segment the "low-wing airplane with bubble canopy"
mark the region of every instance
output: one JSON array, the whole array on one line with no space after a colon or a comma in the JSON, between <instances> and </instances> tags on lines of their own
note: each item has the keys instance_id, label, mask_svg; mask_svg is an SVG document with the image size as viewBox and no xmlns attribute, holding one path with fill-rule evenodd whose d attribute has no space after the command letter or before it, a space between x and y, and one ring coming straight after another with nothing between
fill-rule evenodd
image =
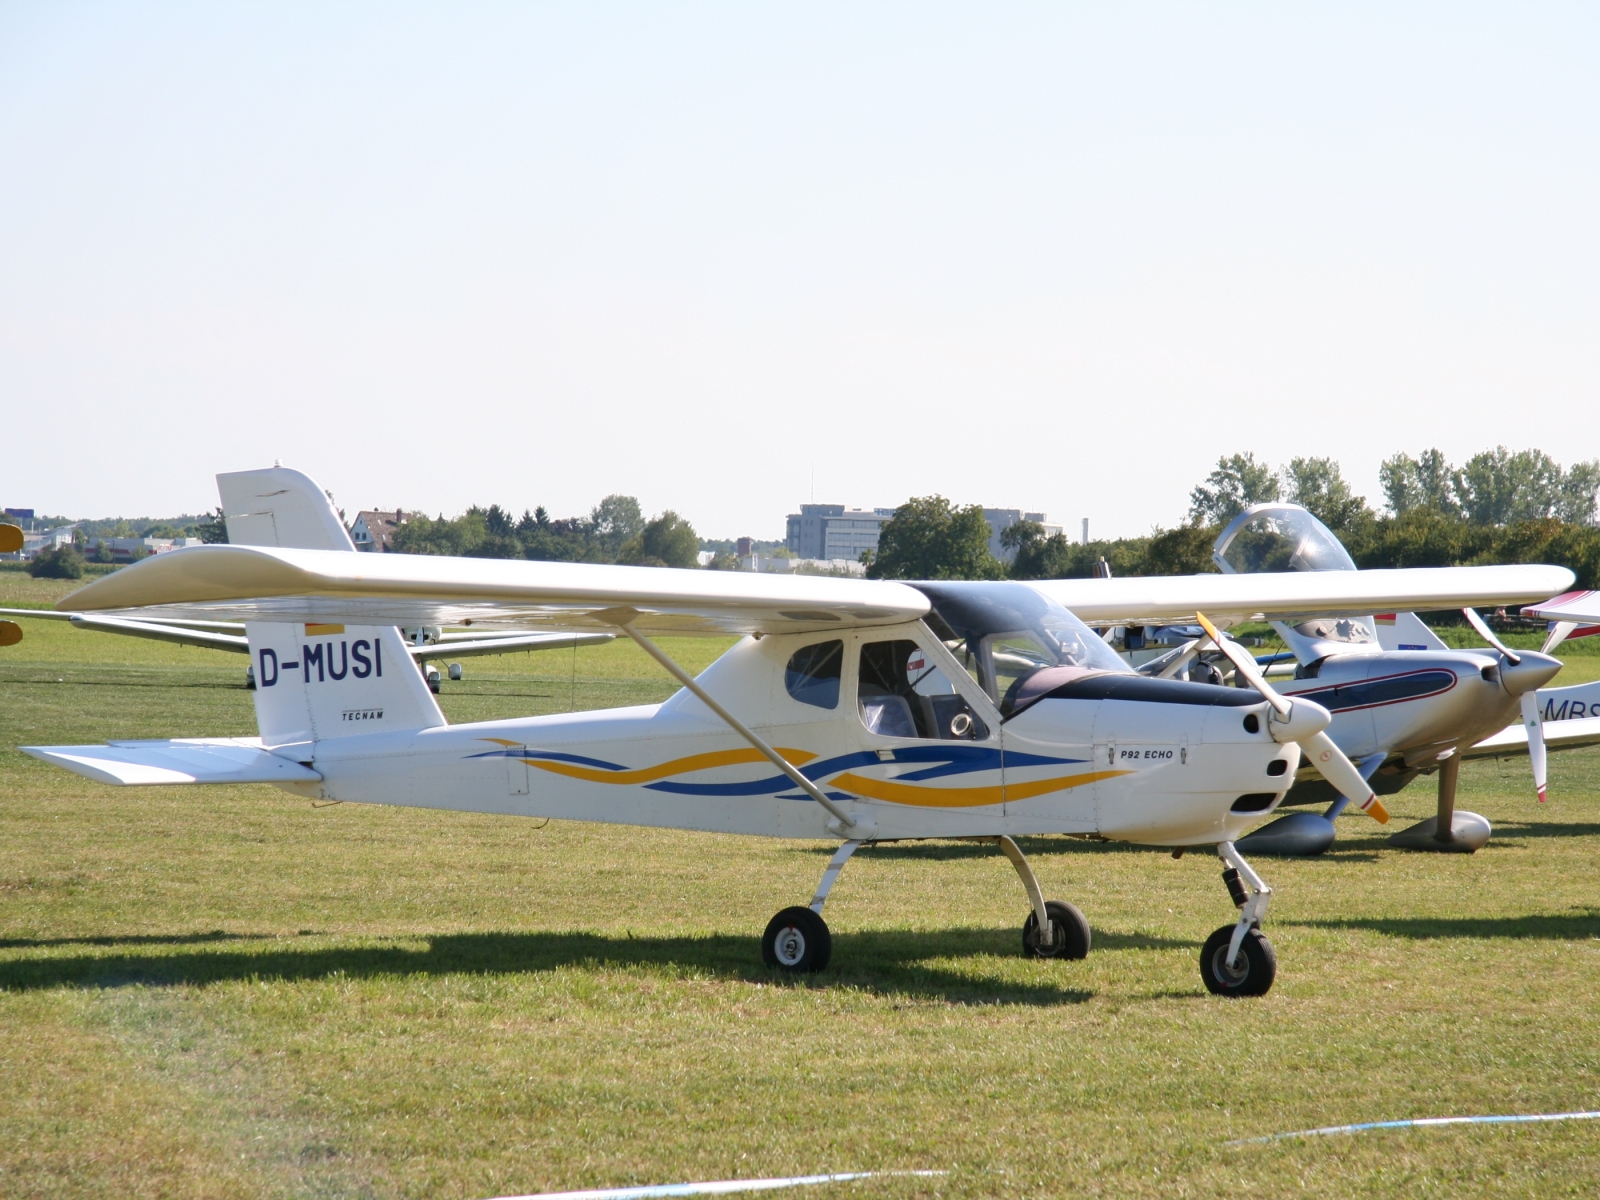
<instances>
[{"instance_id":1,"label":"low-wing airplane with bubble canopy","mask_svg":"<svg viewBox=\"0 0 1600 1200\"><path fill-rule=\"evenodd\" d=\"M1304 758L1369 814L1386 820L1382 804L1325 732L1331 713L1308 697L1284 697L1243 664L1249 690L1138 676L1047 587L1016 583L910 583L536 562L347 553L329 532L320 549L256 543L187 548L148 559L92 583L62 601L63 609L131 617L242 621L256 670L258 738L203 738L23 749L90 778L120 784L268 782L305 797L838 842L811 903L778 911L761 939L764 961L787 972L821 970L832 950L822 909L841 868L862 843L902 839L975 839L997 844L1019 873L1030 902L1021 942L1027 955L1074 960L1090 951L1090 926L1076 906L1046 899L1015 838L1052 833L1174 848L1215 847L1238 916L1207 939L1199 963L1206 988L1222 995L1262 994L1273 984L1277 958L1260 928L1272 891L1235 847L1240 834L1279 806ZM397 627L470 623L475 628L625 634L684 686L661 705L449 725L412 662ZM1141 580L1133 607L1230 621L1258 615L1508 602L1551 595L1571 579L1561 568L1496 568ZM693 679L654 642L659 635L740 635L740 641ZM295 504L327 503L310 482Z\"/></svg>"},{"instance_id":2,"label":"low-wing airplane with bubble canopy","mask_svg":"<svg viewBox=\"0 0 1600 1200\"><path fill-rule=\"evenodd\" d=\"M1424 773L1438 773L1438 814L1391 837L1392 845L1410 849L1470 852L1484 845L1492 831L1485 817L1454 808L1459 763L1465 758L1529 754L1538 800L1545 800L1545 747L1572 748L1600 740L1596 730L1557 723L1547 735L1541 717L1543 687L1562 667L1549 653L1514 650L1504 645L1471 606L1463 606L1464 615L1487 644L1484 649L1449 649L1412 612L1332 610L1315 615L1275 619L1272 624L1292 653L1295 677L1277 685L1284 695L1314 700L1334 714L1328 733L1381 796L1395 793ZM1212 557L1223 574L1263 581L1293 573L1357 573L1357 568L1338 538L1302 506L1274 501L1253 506L1238 515L1217 537ZM1325 851L1335 839L1333 819L1350 801L1304 768L1284 804L1329 804L1326 813L1293 812L1242 839L1241 848L1252 853L1312 855ZM1144 671L1172 678L1191 671L1205 651L1222 652L1202 636L1142 665ZM1073 599L1062 584L1052 585L1056 598L1071 605Z\"/></svg>"}]
</instances>

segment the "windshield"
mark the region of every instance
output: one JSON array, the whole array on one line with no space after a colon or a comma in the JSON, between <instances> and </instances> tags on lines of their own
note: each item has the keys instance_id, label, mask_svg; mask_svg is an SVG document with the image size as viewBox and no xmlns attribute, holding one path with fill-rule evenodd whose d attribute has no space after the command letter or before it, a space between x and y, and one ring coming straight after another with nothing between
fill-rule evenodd
<instances>
[{"instance_id":1,"label":"windshield","mask_svg":"<svg viewBox=\"0 0 1600 1200\"><path fill-rule=\"evenodd\" d=\"M1214 543L1213 558L1221 571L1230 575L1298 571L1355 571L1356 566L1336 536L1309 512L1298 505L1283 503L1256 505L1239 514Z\"/></svg>"},{"instance_id":2,"label":"windshield","mask_svg":"<svg viewBox=\"0 0 1600 1200\"><path fill-rule=\"evenodd\" d=\"M1048 667L1128 673L1129 668L1101 638L1068 610L1022 583L915 583L934 606L927 623L1006 715L1027 679Z\"/></svg>"}]
</instances>

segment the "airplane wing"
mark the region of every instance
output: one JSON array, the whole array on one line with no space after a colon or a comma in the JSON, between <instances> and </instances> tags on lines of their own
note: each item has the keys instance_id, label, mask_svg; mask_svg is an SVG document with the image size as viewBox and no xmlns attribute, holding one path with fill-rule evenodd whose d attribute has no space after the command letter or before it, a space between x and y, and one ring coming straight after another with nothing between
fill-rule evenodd
<instances>
[{"instance_id":1,"label":"airplane wing","mask_svg":"<svg viewBox=\"0 0 1600 1200\"><path fill-rule=\"evenodd\" d=\"M167 619L136 619L118 616L94 616L80 612L0 609L0 613L70 621L76 628L246 654L250 651L243 623L214 621L183 622ZM414 659L461 658L601 644L613 640L614 635L605 632L592 634L496 632L445 634L438 642L407 646Z\"/></svg>"},{"instance_id":2,"label":"airplane wing","mask_svg":"<svg viewBox=\"0 0 1600 1200\"><path fill-rule=\"evenodd\" d=\"M1523 603L1568 587L1575 577L1566 567L1544 565L1493 566L1267 573L1238 575L1210 574L1184 576L1034 581L1031 585L1091 624L1149 624L1192 619L1195 612L1204 611L1218 626L1270 618L1368 616L1375 612L1424 611Z\"/></svg>"},{"instance_id":3,"label":"airplane wing","mask_svg":"<svg viewBox=\"0 0 1600 1200\"><path fill-rule=\"evenodd\" d=\"M1566 720L1543 722L1542 727L1547 751L1574 749L1600 744L1600 718L1579 718ZM1528 750L1527 728L1520 723L1511 725L1462 752L1462 758L1508 757L1526 754Z\"/></svg>"},{"instance_id":4,"label":"airplane wing","mask_svg":"<svg viewBox=\"0 0 1600 1200\"><path fill-rule=\"evenodd\" d=\"M145 617L147 623L194 629L200 629L244 635L244 624L236 622L158 618ZM54 620L74 620L83 614L71 611L60 611L53 609L34 609L0 608L0 616L18 616Z\"/></svg>"},{"instance_id":5,"label":"airplane wing","mask_svg":"<svg viewBox=\"0 0 1600 1200\"><path fill-rule=\"evenodd\" d=\"M164 741L118 741L106 745L18 747L30 755L105 783L121 785L149 785L194 783L254 783L315 782L323 778L316 770L263 749L259 738L201 738Z\"/></svg>"},{"instance_id":6,"label":"airplane wing","mask_svg":"<svg viewBox=\"0 0 1600 1200\"><path fill-rule=\"evenodd\" d=\"M378 555L256 546L216 545L185 548L154 556L96 580L57 603L57 609L101 613L155 612L163 617L298 622L342 621L362 625L494 625L579 631L612 629L622 618L647 635L710 635L823 631L917 620L929 611L928 599L907 584L841 578L390 554Z\"/></svg>"},{"instance_id":7,"label":"airplane wing","mask_svg":"<svg viewBox=\"0 0 1600 1200\"><path fill-rule=\"evenodd\" d=\"M1563 593L1541 603L1524 605L1521 611L1523 616L1560 622L1572 622L1579 625L1600 623L1600 592L1578 590Z\"/></svg>"},{"instance_id":8,"label":"airplane wing","mask_svg":"<svg viewBox=\"0 0 1600 1200\"><path fill-rule=\"evenodd\" d=\"M74 626L83 629L247 654L249 650L247 638L242 634L223 633L169 623L161 623L115 617L98 617L80 613L71 613L70 618Z\"/></svg>"}]
</instances>

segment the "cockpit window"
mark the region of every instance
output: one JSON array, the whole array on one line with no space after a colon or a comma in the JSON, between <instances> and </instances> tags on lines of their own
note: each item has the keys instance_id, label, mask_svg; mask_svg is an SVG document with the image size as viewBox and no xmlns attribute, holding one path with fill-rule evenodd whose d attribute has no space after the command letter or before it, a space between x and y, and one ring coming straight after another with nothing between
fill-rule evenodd
<instances>
[{"instance_id":1,"label":"cockpit window","mask_svg":"<svg viewBox=\"0 0 1600 1200\"><path fill-rule=\"evenodd\" d=\"M802 703L826 709L832 709L838 706L843 655L843 641L832 640L803 647L791 656L785 671L785 685L790 696Z\"/></svg>"},{"instance_id":2,"label":"cockpit window","mask_svg":"<svg viewBox=\"0 0 1600 1200\"><path fill-rule=\"evenodd\" d=\"M1105 642L1065 608L1021 583L916 583L934 605L926 621L961 663L969 669L1004 715L1009 715L1011 703L1026 680L1041 670L1060 667L1126 673L1130 670Z\"/></svg>"},{"instance_id":3,"label":"cockpit window","mask_svg":"<svg viewBox=\"0 0 1600 1200\"><path fill-rule=\"evenodd\" d=\"M1235 519L1216 540L1213 557L1221 571L1230 574L1248 574L1299 571L1355 571L1357 567L1336 536L1306 509L1294 504L1264 504L1251 507Z\"/></svg>"},{"instance_id":4,"label":"cockpit window","mask_svg":"<svg viewBox=\"0 0 1600 1200\"><path fill-rule=\"evenodd\" d=\"M886 736L948 740L983 740L989 730L945 674L913 640L868 642L861 646L858 700L862 722L870 732Z\"/></svg>"}]
</instances>

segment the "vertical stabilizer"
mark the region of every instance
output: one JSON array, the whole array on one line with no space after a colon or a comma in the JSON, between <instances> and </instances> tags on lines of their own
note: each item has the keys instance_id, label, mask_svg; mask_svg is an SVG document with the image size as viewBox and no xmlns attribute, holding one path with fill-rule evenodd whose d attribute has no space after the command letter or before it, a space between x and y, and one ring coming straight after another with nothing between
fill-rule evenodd
<instances>
[{"instance_id":1,"label":"vertical stabilizer","mask_svg":"<svg viewBox=\"0 0 1600 1200\"><path fill-rule=\"evenodd\" d=\"M403 732L447 724L397 628L263 622L248 622L246 628L256 677L255 704L261 736L266 746L275 748L373 732Z\"/></svg>"},{"instance_id":2,"label":"vertical stabilizer","mask_svg":"<svg viewBox=\"0 0 1600 1200\"><path fill-rule=\"evenodd\" d=\"M355 551L355 546L327 494L305 474L290 468L278 466L267 469L219 474L216 478L231 544L308 549Z\"/></svg>"}]
</instances>

